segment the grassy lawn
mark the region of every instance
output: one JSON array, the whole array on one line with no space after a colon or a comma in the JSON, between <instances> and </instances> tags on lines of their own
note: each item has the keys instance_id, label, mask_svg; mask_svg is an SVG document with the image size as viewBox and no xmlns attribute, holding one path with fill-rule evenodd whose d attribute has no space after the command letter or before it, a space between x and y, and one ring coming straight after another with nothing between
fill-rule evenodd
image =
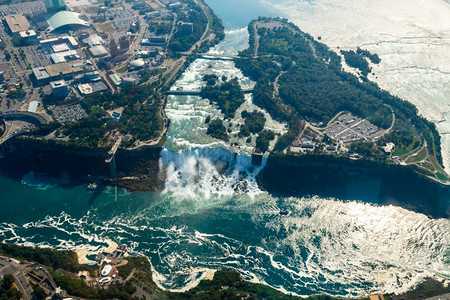
<instances>
[{"instance_id":1,"label":"grassy lawn","mask_svg":"<svg viewBox=\"0 0 450 300\"><path fill-rule=\"evenodd\" d=\"M418 172L427 176L433 177L436 175L431 171L422 167L420 167L416 165L415 165Z\"/></svg>"},{"instance_id":2,"label":"grassy lawn","mask_svg":"<svg viewBox=\"0 0 450 300\"><path fill-rule=\"evenodd\" d=\"M410 152L410 151L407 150L407 149L400 147L396 147L393 155L396 156L401 156L406 154Z\"/></svg>"},{"instance_id":3,"label":"grassy lawn","mask_svg":"<svg viewBox=\"0 0 450 300\"><path fill-rule=\"evenodd\" d=\"M408 157L408 160L407 158L406 163L413 163L418 162L422 160L426 157L426 152L427 154L426 148L424 148L421 150L416 154L412 156Z\"/></svg>"},{"instance_id":4,"label":"grassy lawn","mask_svg":"<svg viewBox=\"0 0 450 300\"><path fill-rule=\"evenodd\" d=\"M431 162L427 161L426 160L423 164L422 162L422 166L427 169L432 170L434 170L435 169L433 164Z\"/></svg>"},{"instance_id":5,"label":"grassy lawn","mask_svg":"<svg viewBox=\"0 0 450 300\"><path fill-rule=\"evenodd\" d=\"M98 6L88 6L90 7L86 7L85 10L88 14L96 14L99 8Z\"/></svg>"},{"instance_id":6,"label":"grassy lawn","mask_svg":"<svg viewBox=\"0 0 450 300\"><path fill-rule=\"evenodd\" d=\"M437 172L436 175L439 180L443 181L447 181L448 179L445 175L439 172Z\"/></svg>"},{"instance_id":7,"label":"grassy lawn","mask_svg":"<svg viewBox=\"0 0 450 300\"><path fill-rule=\"evenodd\" d=\"M419 140L420 142L420 138L418 136L414 136L413 141L407 146L406 146L402 144L398 145L396 145L396 148L394 152L394 155L398 156L402 156L409 153L419 150L419 148L422 146L420 145L415 148L414 147Z\"/></svg>"},{"instance_id":8,"label":"grassy lawn","mask_svg":"<svg viewBox=\"0 0 450 300\"><path fill-rule=\"evenodd\" d=\"M123 66L123 67L117 69L116 72L119 73L126 73L128 71L127 66Z\"/></svg>"},{"instance_id":9,"label":"grassy lawn","mask_svg":"<svg viewBox=\"0 0 450 300\"><path fill-rule=\"evenodd\" d=\"M114 32L115 30L115 29L111 22L106 22L100 25L99 26L102 31L107 32Z\"/></svg>"}]
</instances>

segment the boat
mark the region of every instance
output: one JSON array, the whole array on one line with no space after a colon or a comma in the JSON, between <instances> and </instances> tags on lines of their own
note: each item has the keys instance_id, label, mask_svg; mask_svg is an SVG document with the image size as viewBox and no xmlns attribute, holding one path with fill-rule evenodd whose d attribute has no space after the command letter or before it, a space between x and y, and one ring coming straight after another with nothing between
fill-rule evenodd
<instances>
[{"instance_id":1,"label":"boat","mask_svg":"<svg viewBox=\"0 0 450 300\"><path fill-rule=\"evenodd\" d=\"M289 210L280 210L279 214L280 212L280 215L288 215L289 214Z\"/></svg>"},{"instance_id":2,"label":"boat","mask_svg":"<svg viewBox=\"0 0 450 300\"><path fill-rule=\"evenodd\" d=\"M87 187L88 190L95 190L97 188L97 184L95 183L89 183Z\"/></svg>"},{"instance_id":3,"label":"boat","mask_svg":"<svg viewBox=\"0 0 450 300\"><path fill-rule=\"evenodd\" d=\"M228 252L225 252L223 256L226 258L230 255L229 254Z\"/></svg>"}]
</instances>

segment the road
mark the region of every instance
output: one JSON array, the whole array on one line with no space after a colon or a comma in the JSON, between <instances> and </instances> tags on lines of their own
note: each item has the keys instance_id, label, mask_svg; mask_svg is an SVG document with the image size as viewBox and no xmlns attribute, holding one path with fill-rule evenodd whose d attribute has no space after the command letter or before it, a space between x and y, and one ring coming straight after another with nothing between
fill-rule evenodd
<instances>
[{"instance_id":1,"label":"road","mask_svg":"<svg viewBox=\"0 0 450 300\"><path fill-rule=\"evenodd\" d=\"M31 300L32 298L32 290L30 285L20 270L15 266L11 263L6 261L0 261L0 266L2 266L0 269L0 274L12 274L16 285L25 300Z\"/></svg>"},{"instance_id":2,"label":"road","mask_svg":"<svg viewBox=\"0 0 450 300\"><path fill-rule=\"evenodd\" d=\"M253 24L253 28L255 33L254 50L254 58L256 58L258 57L259 41L259 37L260 39L257 29L257 25L261 22L256 22Z\"/></svg>"}]
</instances>

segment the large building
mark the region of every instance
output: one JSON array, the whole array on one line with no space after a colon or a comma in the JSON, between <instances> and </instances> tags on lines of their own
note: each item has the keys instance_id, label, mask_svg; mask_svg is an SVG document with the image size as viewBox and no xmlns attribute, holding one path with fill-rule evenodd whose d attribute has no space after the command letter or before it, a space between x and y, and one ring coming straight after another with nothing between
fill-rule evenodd
<instances>
[{"instance_id":1,"label":"large building","mask_svg":"<svg viewBox=\"0 0 450 300\"><path fill-rule=\"evenodd\" d=\"M5 16L5 20L9 28L12 33L17 33L22 31L26 31L30 28L30 24L27 18L21 14L12 14L14 15L9 15Z\"/></svg>"},{"instance_id":2,"label":"large building","mask_svg":"<svg viewBox=\"0 0 450 300\"><path fill-rule=\"evenodd\" d=\"M66 6L64 0L45 0L45 4L47 11L48 12L52 12L66 9Z\"/></svg>"},{"instance_id":3,"label":"large building","mask_svg":"<svg viewBox=\"0 0 450 300\"><path fill-rule=\"evenodd\" d=\"M78 43L73 37L67 35L65 36L49 39L44 40L40 40L41 45L49 47L53 47L55 45L66 44L69 46L70 46L75 49L78 48L79 44ZM55 52L55 51L53 48L52 50Z\"/></svg>"},{"instance_id":4,"label":"large building","mask_svg":"<svg viewBox=\"0 0 450 300\"><path fill-rule=\"evenodd\" d=\"M105 47L101 45L97 45L89 48L89 51L93 57L103 57L108 55L108 52Z\"/></svg>"},{"instance_id":5,"label":"large building","mask_svg":"<svg viewBox=\"0 0 450 300\"><path fill-rule=\"evenodd\" d=\"M59 98L65 98L69 93L69 87L64 80L60 80L56 81L50 82L50 84L53 96Z\"/></svg>"},{"instance_id":6,"label":"large building","mask_svg":"<svg viewBox=\"0 0 450 300\"><path fill-rule=\"evenodd\" d=\"M50 77L45 67L37 67L32 70L34 76L38 84L44 84L49 82L50 78Z\"/></svg>"},{"instance_id":7,"label":"large building","mask_svg":"<svg viewBox=\"0 0 450 300\"><path fill-rule=\"evenodd\" d=\"M78 13L67 11L60 11L55 14L50 18L47 21L49 25L48 32L66 32L70 30L77 30L83 28L89 28L89 23L79 18L80 14Z\"/></svg>"},{"instance_id":8,"label":"large building","mask_svg":"<svg viewBox=\"0 0 450 300\"><path fill-rule=\"evenodd\" d=\"M87 64L80 60L76 60L71 62L66 62L48 65L44 67L39 67L32 70L33 74L36 79L38 84L47 84L50 80L65 79L72 79L75 75L80 74L86 71Z\"/></svg>"}]
</instances>

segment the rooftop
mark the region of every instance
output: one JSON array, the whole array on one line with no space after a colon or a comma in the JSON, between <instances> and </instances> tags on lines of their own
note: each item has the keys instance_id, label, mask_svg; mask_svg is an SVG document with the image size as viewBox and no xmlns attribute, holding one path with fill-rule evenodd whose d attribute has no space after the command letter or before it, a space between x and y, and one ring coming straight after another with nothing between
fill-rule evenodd
<instances>
[{"instance_id":1,"label":"rooftop","mask_svg":"<svg viewBox=\"0 0 450 300\"><path fill-rule=\"evenodd\" d=\"M39 102L37 101L31 101L29 104L28 109L27 111L32 113L36 113L37 111L37 107L39 106Z\"/></svg>"},{"instance_id":2,"label":"rooftop","mask_svg":"<svg viewBox=\"0 0 450 300\"><path fill-rule=\"evenodd\" d=\"M93 90L90 84L86 83L87 84L82 84L78 85L78 88L81 94L85 95L90 94L94 91Z\"/></svg>"},{"instance_id":3,"label":"rooftop","mask_svg":"<svg viewBox=\"0 0 450 300\"><path fill-rule=\"evenodd\" d=\"M65 51L51 54L50 57L51 61L55 64L66 62L66 57L75 56L77 56L77 52L74 50L67 50L69 51Z\"/></svg>"},{"instance_id":4,"label":"rooftop","mask_svg":"<svg viewBox=\"0 0 450 300\"><path fill-rule=\"evenodd\" d=\"M104 42L104 41L99 35L95 34L91 35L83 41L91 47L103 44Z\"/></svg>"},{"instance_id":5,"label":"rooftop","mask_svg":"<svg viewBox=\"0 0 450 300\"><path fill-rule=\"evenodd\" d=\"M36 32L33 30L25 30L27 31L23 31L19 32L20 36L23 38L33 37L36 36Z\"/></svg>"},{"instance_id":6,"label":"rooftop","mask_svg":"<svg viewBox=\"0 0 450 300\"><path fill-rule=\"evenodd\" d=\"M110 75L109 76L109 77L113 83L117 86L121 85L122 81L120 77L121 76L119 76L116 74L112 74Z\"/></svg>"},{"instance_id":7,"label":"rooftop","mask_svg":"<svg viewBox=\"0 0 450 300\"><path fill-rule=\"evenodd\" d=\"M52 45L52 49L55 53L57 52L61 52L70 50L69 46L65 43L60 43L62 44L58 44Z\"/></svg>"},{"instance_id":8,"label":"rooftop","mask_svg":"<svg viewBox=\"0 0 450 300\"><path fill-rule=\"evenodd\" d=\"M29 30L30 24L26 17L21 14L15 14L11 15L5 16L5 20L12 33Z\"/></svg>"},{"instance_id":9,"label":"rooftop","mask_svg":"<svg viewBox=\"0 0 450 300\"><path fill-rule=\"evenodd\" d=\"M34 68L32 71L34 75L38 81L40 80L44 80L49 78L49 73L48 75L47 71L45 67L37 67L39 68Z\"/></svg>"},{"instance_id":10,"label":"rooftop","mask_svg":"<svg viewBox=\"0 0 450 300\"><path fill-rule=\"evenodd\" d=\"M97 45L92 47L88 49L94 57L99 57L108 55L108 52L104 46L101 45Z\"/></svg>"},{"instance_id":11,"label":"rooftop","mask_svg":"<svg viewBox=\"0 0 450 300\"><path fill-rule=\"evenodd\" d=\"M78 61L69 62L65 62L46 66L45 68L47 72L50 77L56 77L60 75L69 75L69 74L81 72L83 69L84 65L81 60L76 60Z\"/></svg>"},{"instance_id":12,"label":"rooftop","mask_svg":"<svg viewBox=\"0 0 450 300\"><path fill-rule=\"evenodd\" d=\"M67 86L66 82L63 80L57 80L59 81L54 81L50 82L50 85L52 89L59 88L57 87Z\"/></svg>"},{"instance_id":13,"label":"rooftop","mask_svg":"<svg viewBox=\"0 0 450 300\"><path fill-rule=\"evenodd\" d=\"M71 29L76 29L84 27L88 27L90 25L85 21L79 18L80 14L78 13L67 11L60 11L55 14L49 19L47 21L49 25L49 31L63 31Z\"/></svg>"},{"instance_id":14,"label":"rooftop","mask_svg":"<svg viewBox=\"0 0 450 300\"><path fill-rule=\"evenodd\" d=\"M78 46L78 44L74 38L70 36L66 35L66 36L59 37L50 39L42 40L39 42L43 45L48 44L52 45L53 44L63 43L66 41L68 41L73 48L77 48Z\"/></svg>"}]
</instances>

